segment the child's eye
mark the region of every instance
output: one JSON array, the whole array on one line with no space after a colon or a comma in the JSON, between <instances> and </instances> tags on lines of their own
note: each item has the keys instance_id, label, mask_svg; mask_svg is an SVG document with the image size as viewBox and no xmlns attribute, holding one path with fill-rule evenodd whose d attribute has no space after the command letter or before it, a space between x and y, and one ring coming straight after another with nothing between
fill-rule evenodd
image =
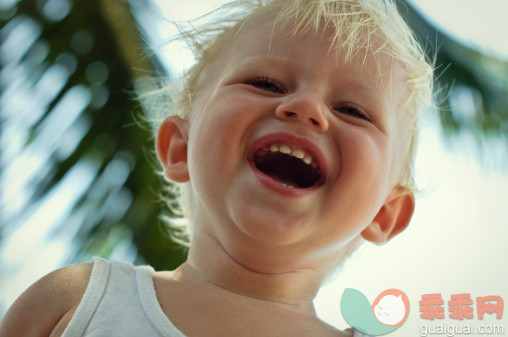
<instances>
[{"instance_id":1,"label":"child's eye","mask_svg":"<svg viewBox=\"0 0 508 337\"><path fill-rule=\"evenodd\" d=\"M270 92L277 93L284 93L287 91L286 90L282 85L275 81L267 77L256 77L258 78L251 79L245 82L245 83Z\"/></svg>"},{"instance_id":2,"label":"child's eye","mask_svg":"<svg viewBox=\"0 0 508 337\"><path fill-rule=\"evenodd\" d=\"M343 102L333 107L334 110L341 113L354 117L364 119L368 121L372 120L364 113L363 109L362 109L355 105L349 102Z\"/></svg>"}]
</instances>

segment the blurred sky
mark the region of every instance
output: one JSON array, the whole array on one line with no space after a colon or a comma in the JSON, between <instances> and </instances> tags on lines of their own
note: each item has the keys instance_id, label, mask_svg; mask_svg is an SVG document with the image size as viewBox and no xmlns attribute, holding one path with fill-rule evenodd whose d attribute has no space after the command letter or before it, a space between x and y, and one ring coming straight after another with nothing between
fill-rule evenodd
<instances>
[{"instance_id":1,"label":"blurred sky","mask_svg":"<svg viewBox=\"0 0 508 337\"><path fill-rule=\"evenodd\" d=\"M436 112L427 110L424 118L422 138L417 163L417 178L424 191L417 201L417 207L412 223L406 231L383 247L367 245L360 250L338 278L322 289L316 300L317 313L325 320L341 328L347 327L341 316L339 304L343 289L349 287L362 291L371 301L382 291L388 288L399 288L408 294L412 307L407 323L389 336L415 336L419 326L426 323L419 318L417 303L422 294L441 292L446 302L451 294L467 292L473 296L501 295L508 302L508 206L508 176L505 169L480 163L478 155L471 151L472 137L466 133L457 136L452 143L442 135ZM508 21L504 17L508 11L508 0L465 1L461 0L412 0L437 25L462 42L504 59L508 59ZM5 305L9 305L25 288L43 275L60 266L62 259L70 249L65 243L57 242L43 248L39 245L30 248L16 242L22 238L39 237L43 231L51 227L51 220L69 217L65 203L81 192L75 189L57 191L53 202L60 205L61 212L41 215L46 221L41 223L27 221L23 228L12 233L8 244L0 250L3 262L34 254L28 248L39 251L37 259L33 259L19 275L7 281L3 289L8 295ZM192 56L183 49L164 47L165 37L173 31L168 22L152 20L151 25L156 34L151 37L153 46L165 59L165 64L176 72L192 64ZM191 19L212 9L220 1L200 0L181 2L170 0L157 0L165 17L180 20ZM83 190L92 178L96 168L85 166L73 171L67 178L73 181L79 181ZM506 158L506 153L493 143L490 147L494 157ZM74 94L87 101L78 88ZM508 313L501 322L508 328ZM468 104L469 96L464 96L462 104ZM9 152L14 151L11 142Z\"/></svg>"},{"instance_id":2,"label":"blurred sky","mask_svg":"<svg viewBox=\"0 0 508 337\"><path fill-rule=\"evenodd\" d=\"M506 20L506 13L508 13L508 1L504 0L484 0L480 1L470 0L408 0L420 10L430 22L461 42L471 46L483 52L508 60L508 39L505 38L508 31L508 20Z\"/></svg>"},{"instance_id":3,"label":"blurred sky","mask_svg":"<svg viewBox=\"0 0 508 337\"><path fill-rule=\"evenodd\" d=\"M339 277L322 289L315 301L318 314L321 318L340 328L348 327L341 316L339 304L342 291L346 288L357 288L373 301L381 291L390 288L402 289L408 295L412 307L406 323L389 336L416 336L422 325L431 323L466 324L500 324L498 320L473 320L466 322L447 319L431 322L420 319L418 302L423 294L441 293L446 304L452 294L470 293L472 298L479 296L498 295L508 301L508 218L508 174L498 166L490 166L479 162L479 156L472 150L474 141L467 133L458 135L452 143L442 135L436 111L426 111L423 122L423 131L416 165L417 181L424 190L417 200L417 206L412 222L406 231L386 245L381 247L368 244L358 251L355 258L347 265ZM448 35L469 46L491 55L508 60L508 21L505 17L508 12L508 0L467 1L463 0L411 0L430 22ZM166 17L178 20L188 20L205 13L224 1L194 0L191 5L162 0L157 1ZM158 49L161 55L166 55L169 64L177 73L192 63L192 56L184 49L177 49L173 46ZM491 145L491 156L501 158L500 162L506 162L505 146ZM174 32L170 26L162 25L159 30L163 35ZM508 314L504 314L501 324L508 330ZM471 97L464 96L462 104L468 105ZM156 50L159 42L154 40Z\"/></svg>"}]
</instances>

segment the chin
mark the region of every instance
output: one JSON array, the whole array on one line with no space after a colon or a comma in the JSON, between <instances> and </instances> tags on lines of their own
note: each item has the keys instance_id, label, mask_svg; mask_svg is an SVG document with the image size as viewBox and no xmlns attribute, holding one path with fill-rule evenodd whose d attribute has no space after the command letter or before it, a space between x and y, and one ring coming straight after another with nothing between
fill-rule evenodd
<instances>
[{"instance_id":1,"label":"chin","mask_svg":"<svg viewBox=\"0 0 508 337\"><path fill-rule=\"evenodd\" d=\"M232 219L235 226L246 236L254 242L258 242L262 246L271 247L269 246L277 247L295 244L305 239L308 227L301 217L291 216L278 210L254 210L241 210L232 213Z\"/></svg>"}]
</instances>

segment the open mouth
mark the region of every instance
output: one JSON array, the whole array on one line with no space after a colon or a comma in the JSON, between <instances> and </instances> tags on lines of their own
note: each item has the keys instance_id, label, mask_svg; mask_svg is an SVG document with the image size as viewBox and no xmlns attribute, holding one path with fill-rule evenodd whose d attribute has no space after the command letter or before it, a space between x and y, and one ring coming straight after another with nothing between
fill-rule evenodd
<instances>
[{"instance_id":1,"label":"open mouth","mask_svg":"<svg viewBox=\"0 0 508 337\"><path fill-rule=\"evenodd\" d=\"M259 149L254 152L254 164L257 169L274 180L287 187L297 188L301 189L321 185L323 174L317 163L316 159L309 153L303 149L290 144L280 143L274 143L266 146Z\"/></svg>"}]
</instances>

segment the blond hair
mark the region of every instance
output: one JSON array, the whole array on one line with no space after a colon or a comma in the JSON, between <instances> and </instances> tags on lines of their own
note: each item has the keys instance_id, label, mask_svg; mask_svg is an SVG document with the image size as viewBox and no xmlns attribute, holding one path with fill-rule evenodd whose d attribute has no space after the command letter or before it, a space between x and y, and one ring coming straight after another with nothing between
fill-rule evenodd
<instances>
[{"instance_id":1,"label":"blond hair","mask_svg":"<svg viewBox=\"0 0 508 337\"><path fill-rule=\"evenodd\" d=\"M164 102L172 101L170 108L167 104L152 104L152 106L163 107L163 117L169 113L188 120L192 119L193 104L207 82L203 81L214 64L220 60L223 52L246 23L261 14L268 13L278 13L274 23L290 28L295 36L309 32L317 33L326 28L334 32L331 39L330 52L348 60L369 54L383 53L390 56L403 67L406 73L407 91L407 99L403 109L408 116L410 132L409 139L403 147L403 162L396 180L398 185L412 192L416 190L413 171L418 135L418 121L421 110L432 101L433 68L431 64L410 29L404 21L392 0L235 0L204 16L208 19L206 24L187 27L179 25L179 37L185 41L194 54L196 62L174 86L166 87L157 94L169 95L170 99L164 98ZM180 201L181 206L190 218L188 206ZM169 204L174 207L174 200L170 200ZM180 192L185 192L185 188L180 188Z\"/></svg>"}]
</instances>

